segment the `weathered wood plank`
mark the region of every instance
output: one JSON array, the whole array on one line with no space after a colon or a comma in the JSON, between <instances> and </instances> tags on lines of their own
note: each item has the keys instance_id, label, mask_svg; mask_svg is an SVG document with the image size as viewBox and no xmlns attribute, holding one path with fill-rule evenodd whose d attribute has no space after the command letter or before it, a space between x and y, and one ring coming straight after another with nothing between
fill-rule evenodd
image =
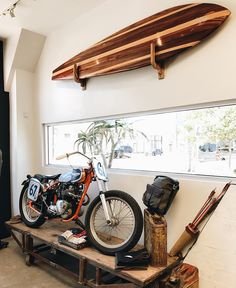
<instances>
[{"instance_id":1,"label":"weathered wood plank","mask_svg":"<svg viewBox=\"0 0 236 288\"><path fill-rule=\"evenodd\" d=\"M142 287L153 281L163 273L166 268L171 266L176 263L177 257L168 257L167 262L167 266L160 267L156 267L148 266L147 270L115 270L115 257L102 254L96 250L90 247L87 247L80 250L76 250L67 246L62 245L58 243L57 237L66 230L76 226L76 224L72 223L64 223L60 221L56 220L50 220L43 225L39 228L28 228L24 223L11 224L8 222L6 222L7 226L11 229L19 232L23 234L31 235L32 237L42 241L50 244L53 248L58 249L74 257L86 260L86 262L120 277L128 280L132 280L132 282Z\"/></svg>"}]
</instances>

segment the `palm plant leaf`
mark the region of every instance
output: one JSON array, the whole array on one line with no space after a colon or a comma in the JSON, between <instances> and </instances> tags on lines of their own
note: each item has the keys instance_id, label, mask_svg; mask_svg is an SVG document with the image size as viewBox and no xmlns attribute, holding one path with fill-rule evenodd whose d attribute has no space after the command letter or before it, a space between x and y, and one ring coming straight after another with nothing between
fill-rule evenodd
<instances>
[{"instance_id":1,"label":"palm plant leaf","mask_svg":"<svg viewBox=\"0 0 236 288\"><path fill-rule=\"evenodd\" d=\"M90 152L97 151L95 152L99 153L105 160L107 152L106 154L107 148L109 151L108 167L111 167L112 161L114 157L114 152L118 144L124 139L133 139L139 134L146 138L146 136L144 133L136 130L132 127L133 123L130 123L124 120L98 120L90 124L86 131L80 131L78 134L78 138L75 142L77 145L77 149L81 146L85 154L87 148L89 148Z\"/></svg>"}]
</instances>

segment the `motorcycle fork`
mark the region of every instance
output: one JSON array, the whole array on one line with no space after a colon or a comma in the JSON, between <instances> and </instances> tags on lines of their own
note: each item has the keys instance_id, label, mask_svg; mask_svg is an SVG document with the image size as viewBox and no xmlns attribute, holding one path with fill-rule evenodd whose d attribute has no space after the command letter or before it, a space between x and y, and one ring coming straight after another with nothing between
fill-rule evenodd
<instances>
[{"instance_id":1,"label":"motorcycle fork","mask_svg":"<svg viewBox=\"0 0 236 288\"><path fill-rule=\"evenodd\" d=\"M104 213L105 218L108 225L112 223L110 215L112 215L111 207L110 206L106 200L105 196L105 192L103 190L107 191L108 190L107 183L103 181L103 185L101 184L101 180L96 179L98 180L97 181L100 193L99 191L99 193L101 201L103 207Z\"/></svg>"}]
</instances>

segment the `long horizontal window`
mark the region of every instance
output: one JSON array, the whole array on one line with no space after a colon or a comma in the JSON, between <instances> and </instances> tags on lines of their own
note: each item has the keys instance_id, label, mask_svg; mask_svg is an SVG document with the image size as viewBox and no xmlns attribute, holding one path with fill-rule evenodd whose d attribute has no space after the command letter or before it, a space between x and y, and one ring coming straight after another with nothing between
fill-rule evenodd
<instances>
[{"instance_id":1,"label":"long horizontal window","mask_svg":"<svg viewBox=\"0 0 236 288\"><path fill-rule=\"evenodd\" d=\"M64 160L56 161L56 156L68 152L78 150L87 154L102 158L108 168L115 168L152 171L196 174L222 176L236 176L236 105L218 107L192 110L131 117L115 119L91 121L86 123L49 124L45 125L47 160L47 164L69 164Z\"/></svg>"}]
</instances>

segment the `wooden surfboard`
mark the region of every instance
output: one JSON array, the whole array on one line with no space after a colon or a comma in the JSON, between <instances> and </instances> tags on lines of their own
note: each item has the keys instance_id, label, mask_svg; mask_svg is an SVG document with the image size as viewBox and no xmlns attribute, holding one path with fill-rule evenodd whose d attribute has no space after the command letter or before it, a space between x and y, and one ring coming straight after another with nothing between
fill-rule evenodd
<instances>
[{"instance_id":1,"label":"wooden surfboard","mask_svg":"<svg viewBox=\"0 0 236 288\"><path fill-rule=\"evenodd\" d=\"M228 9L216 4L200 3L182 5L170 8L135 23L106 38L80 53L61 65L52 72L52 80L63 79L73 79L81 84L82 88L86 88L86 79L92 77L115 73L143 67L151 64L158 72L160 78L164 77L163 65L166 60L182 52L187 49L196 45L219 27L231 13Z\"/></svg>"}]
</instances>

